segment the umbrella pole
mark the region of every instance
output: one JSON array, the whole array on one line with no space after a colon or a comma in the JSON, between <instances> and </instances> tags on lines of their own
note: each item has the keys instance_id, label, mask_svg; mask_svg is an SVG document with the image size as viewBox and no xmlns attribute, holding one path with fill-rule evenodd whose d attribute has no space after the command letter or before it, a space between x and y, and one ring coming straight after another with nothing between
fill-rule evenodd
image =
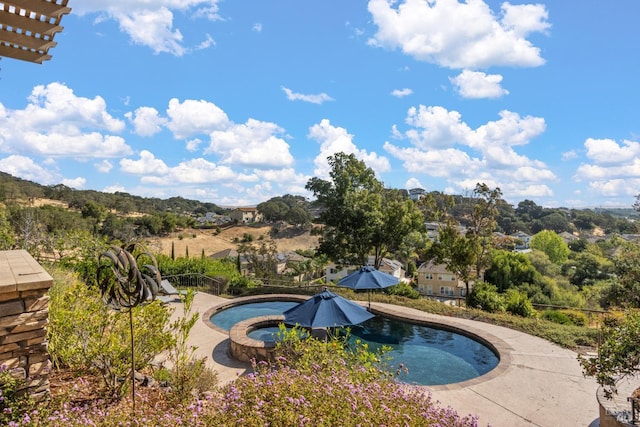
<instances>
[{"instance_id":1,"label":"umbrella pole","mask_svg":"<svg viewBox=\"0 0 640 427\"><path fill-rule=\"evenodd\" d=\"M371 305L371 301L370 296L371 294L371 290L369 288L368 293L368 302L369 310L370 312Z\"/></svg>"}]
</instances>

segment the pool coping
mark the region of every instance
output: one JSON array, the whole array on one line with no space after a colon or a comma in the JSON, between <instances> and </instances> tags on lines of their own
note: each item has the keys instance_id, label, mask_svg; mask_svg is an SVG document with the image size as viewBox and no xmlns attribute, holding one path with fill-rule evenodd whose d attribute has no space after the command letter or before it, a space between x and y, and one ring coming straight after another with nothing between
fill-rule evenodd
<instances>
[{"instance_id":1,"label":"pool coping","mask_svg":"<svg viewBox=\"0 0 640 427\"><path fill-rule=\"evenodd\" d=\"M500 338L482 329L467 325L457 326L454 317L435 316L427 312L419 312L424 314L421 318L409 317L402 312L404 307L390 304L378 304L374 302L371 306L370 311L375 314L419 325L432 327L457 333L478 341L489 348L498 357L498 364L490 371L480 376L467 380L450 384L434 385L424 385L407 383L407 385L435 391L442 390L455 390L462 389L492 380L507 371L511 365L511 355L513 348ZM227 334L231 332L215 326L210 320L212 315L228 307L257 302L282 301L303 302L311 297L306 295L286 294L266 294L235 298L216 305L206 310L202 316L203 321L209 328Z\"/></svg>"}]
</instances>

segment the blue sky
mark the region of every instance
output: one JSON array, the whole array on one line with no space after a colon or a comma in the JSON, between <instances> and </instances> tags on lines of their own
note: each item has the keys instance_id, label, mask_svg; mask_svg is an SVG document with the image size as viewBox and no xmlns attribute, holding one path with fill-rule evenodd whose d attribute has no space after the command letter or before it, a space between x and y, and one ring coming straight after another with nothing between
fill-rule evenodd
<instances>
[{"instance_id":1,"label":"blue sky","mask_svg":"<svg viewBox=\"0 0 640 427\"><path fill-rule=\"evenodd\" d=\"M546 207L631 207L640 189L640 25L636 22L640 12L638 0L566 0L547 3L439 0L333 0L311 1L287 0L69 0L72 13L63 17L64 31L56 36L51 60L40 65L4 58L0 62L0 171L47 185L63 183L73 188L124 192L147 197L181 196L226 206L254 205L277 195L292 194L311 196L303 189L310 176L328 177L327 157L339 151L353 153L371 167L387 187L435 190L453 194L467 194L479 181L502 190L504 199L515 205L526 198Z\"/></svg>"}]
</instances>

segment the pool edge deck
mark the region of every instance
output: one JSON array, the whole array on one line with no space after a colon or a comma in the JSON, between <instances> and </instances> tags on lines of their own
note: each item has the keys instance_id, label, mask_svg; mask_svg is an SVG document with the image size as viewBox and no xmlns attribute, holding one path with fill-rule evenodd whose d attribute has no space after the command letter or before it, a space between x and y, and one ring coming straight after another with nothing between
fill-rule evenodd
<instances>
[{"instance_id":1,"label":"pool edge deck","mask_svg":"<svg viewBox=\"0 0 640 427\"><path fill-rule=\"evenodd\" d=\"M598 410L596 396L597 384L594 379L584 377L575 352L560 347L545 340L506 328L471 320L436 315L404 307L372 302L372 311L398 313L409 319L448 325L454 328L482 333L486 337L497 340L493 343L501 354L499 365L488 373L477 378L459 383L440 386L422 386L443 406L450 406L462 415L471 414L479 417L479 425L506 426L597 426ZM197 292L192 310L201 313L201 321L196 323L189 338L189 344L198 347L196 354L200 357L207 357L208 364L219 373L220 382L225 383L244 373L251 367L247 364L230 359L226 352L228 348L228 333L218 330L208 321L212 309L231 303L237 303L239 299L232 300ZM174 303L176 308L174 316L183 314L179 303ZM256 300L254 296L246 300ZM304 300L309 297L298 296Z\"/></svg>"}]
</instances>

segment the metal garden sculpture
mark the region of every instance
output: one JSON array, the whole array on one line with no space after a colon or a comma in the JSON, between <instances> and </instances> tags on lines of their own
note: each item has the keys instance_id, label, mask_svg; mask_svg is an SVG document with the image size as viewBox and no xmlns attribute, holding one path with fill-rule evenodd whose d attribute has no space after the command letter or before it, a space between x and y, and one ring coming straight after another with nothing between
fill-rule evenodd
<instances>
[{"instance_id":1,"label":"metal garden sculpture","mask_svg":"<svg viewBox=\"0 0 640 427\"><path fill-rule=\"evenodd\" d=\"M134 257L135 243L126 247L111 246L111 249L99 255L96 279L104 301L109 307L115 310L126 310L129 314L129 320L131 343L131 365L132 399L133 414L135 412L135 373L134 350L134 336L132 308L150 302L155 298L162 280L155 257L145 250L139 251Z\"/></svg>"}]
</instances>

